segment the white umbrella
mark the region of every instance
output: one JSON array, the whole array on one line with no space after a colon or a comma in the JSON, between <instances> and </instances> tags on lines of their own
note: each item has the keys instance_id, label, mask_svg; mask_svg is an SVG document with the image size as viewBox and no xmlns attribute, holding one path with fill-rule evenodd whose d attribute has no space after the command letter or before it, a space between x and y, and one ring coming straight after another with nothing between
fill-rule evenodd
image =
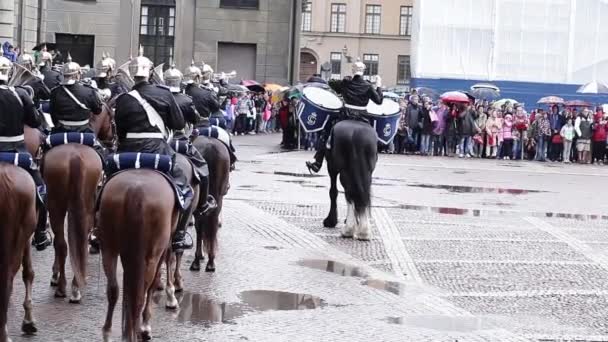
<instances>
[{"instance_id":1,"label":"white umbrella","mask_svg":"<svg viewBox=\"0 0 608 342\"><path fill-rule=\"evenodd\" d=\"M577 91L577 93L596 94L608 94L608 85L602 82L597 81L593 81L593 82L588 83L581 86Z\"/></svg>"},{"instance_id":2,"label":"white umbrella","mask_svg":"<svg viewBox=\"0 0 608 342\"><path fill-rule=\"evenodd\" d=\"M396 99L403 98L397 94L396 93L387 91L388 92L383 92L383 97L387 98L391 98Z\"/></svg>"}]
</instances>

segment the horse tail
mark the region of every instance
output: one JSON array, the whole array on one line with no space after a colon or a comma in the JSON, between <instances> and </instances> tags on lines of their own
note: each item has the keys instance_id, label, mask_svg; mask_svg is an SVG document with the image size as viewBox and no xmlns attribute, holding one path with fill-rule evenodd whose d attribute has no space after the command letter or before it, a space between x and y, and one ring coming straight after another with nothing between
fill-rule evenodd
<instances>
[{"instance_id":1,"label":"horse tail","mask_svg":"<svg viewBox=\"0 0 608 342\"><path fill-rule=\"evenodd\" d=\"M70 260L75 278L79 284L84 285L85 283L87 251L87 235L89 227L88 217L89 213L85 205L86 200L82 195L82 190L85 185L84 169L85 165L82 155L77 154L72 156L69 162L70 186L70 191L68 203L68 243Z\"/></svg>"},{"instance_id":2,"label":"horse tail","mask_svg":"<svg viewBox=\"0 0 608 342\"><path fill-rule=\"evenodd\" d=\"M218 224L221 196L223 196L222 182L219 181L222 178L221 153L219 149L225 147L222 142L220 145L213 143L210 146L209 152L204 155L208 158L209 172L209 194L213 196L218 203L218 209L213 213L208 216L203 218L204 223L200 229L203 242L204 249L208 254L212 254L215 252L218 229ZM201 200L206 201L206 199L202 199Z\"/></svg>"},{"instance_id":3,"label":"horse tail","mask_svg":"<svg viewBox=\"0 0 608 342\"><path fill-rule=\"evenodd\" d=\"M121 257L123 268L123 303L122 318L123 340L132 341L137 341L137 336L139 317L142 311L144 300L144 279L146 270L145 253L147 248L148 241L142 241L143 236L132 236L128 233L125 238L131 241L130 245L121 249ZM145 218L142 214L144 193L141 188L137 187L126 190L124 209L123 213L127 213L123 227L125 231L131 231L134 235L142 234L141 230L146 226Z\"/></svg>"},{"instance_id":4,"label":"horse tail","mask_svg":"<svg viewBox=\"0 0 608 342\"><path fill-rule=\"evenodd\" d=\"M352 145L349 149L349 156L350 162L346 165L351 165L349 172L350 172L350 183L351 189L349 196L353 202L356 214L359 215L364 214L371 204L371 174L374 167L373 162L371 159L371 151L368 150L369 146L363 146L363 151L356 151Z\"/></svg>"},{"instance_id":5,"label":"horse tail","mask_svg":"<svg viewBox=\"0 0 608 342\"><path fill-rule=\"evenodd\" d=\"M16 229L13 220L18 216L14 215L20 213L16 209L16 198L11 198L11 191L7 191L15 186L9 175L5 172L0 172L0 202L2 205L0 208L0 214L3 218L0 222L0 327L6 326L7 320L7 312L13 284L13 274L11 270L13 266L11 260L14 256L15 248L15 237ZM6 170L6 167L0 167Z\"/></svg>"}]
</instances>

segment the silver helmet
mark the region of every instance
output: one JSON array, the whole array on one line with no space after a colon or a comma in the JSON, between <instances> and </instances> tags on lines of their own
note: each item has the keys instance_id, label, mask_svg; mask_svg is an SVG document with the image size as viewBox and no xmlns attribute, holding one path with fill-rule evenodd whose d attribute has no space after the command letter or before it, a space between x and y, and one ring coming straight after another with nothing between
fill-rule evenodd
<instances>
[{"instance_id":1,"label":"silver helmet","mask_svg":"<svg viewBox=\"0 0 608 342\"><path fill-rule=\"evenodd\" d=\"M116 70L117 64L115 60L111 56L107 51L105 54L106 55L105 59L107 60L111 67L112 72L113 71Z\"/></svg>"},{"instance_id":2,"label":"silver helmet","mask_svg":"<svg viewBox=\"0 0 608 342\"><path fill-rule=\"evenodd\" d=\"M8 82L9 78L9 74L12 68L12 62L8 59L2 56L0 56L0 81Z\"/></svg>"},{"instance_id":3,"label":"silver helmet","mask_svg":"<svg viewBox=\"0 0 608 342\"><path fill-rule=\"evenodd\" d=\"M148 58L143 56L143 46L140 45L138 56L132 58L129 64L129 70L131 77L142 77L149 78L151 74L151 71L153 67L153 63Z\"/></svg>"},{"instance_id":4,"label":"silver helmet","mask_svg":"<svg viewBox=\"0 0 608 342\"><path fill-rule=\"evenodd\" d=\"M29 54L24 50L22 54L19 57L17 62L22 66L31 71L33 70L35 65L35 61L32 55Z\"/></svg>"},{"instance_id":5,"label":"silver helmet","mask_svg":"<svg viewBox=\"0 0 608 342\"><path fill-rule=\"evenodd\" d=\"M169 69L165 71L164 75L165 85L169 87L170 87L171 92L176 93L180 92L181 90L181 84L183 80L183 74L176 68L174 64L169 68Z\"/></svg>"},{"instance_id":6,"label":"silver helmet","mask_svg":"<svg viewBox=\"0 0 608 342\"><path fill-rule=\"evenodd\" d=\"M102 59L98 62L95 69L96 69L96 77L100 78L104 78L112 76L113 66L110 60L106 55L105 52L102 55Z\"/></svg>"},{"instance_id":7,"label":"silver helmet","mask_svg":"<svg viewBox=\"0 0 608 342\"><path fill-rule=\"evenodd\" d=\"M366 67L366 65L365 64L361 62L359 58L357 58L357 60L352 66L352 72L354 76L358 75L362 76L364 74Z\"/></svg>"},{"instance_id":8,"label":"silver helmet","mask_svg":"<svg viewBox=\"0 0 608 342\"><path fill-rule=\"evenodd\" d=\"M211 67L210 65L204 63L203 65L202 72L202 77L203 83L209 83L211 80L213 76L214 71Z\"/></svg>"},{"instance_id":9,"label":"silver helmet","mask_svg":"<svg viewBox=\"0 0 608 342\"><path fill-rule=\"evenodd\" d=\"M42 49L40 56L40 61L39 66L49 66L49 68L52 64L53 57L51 53L48 52L46 47L45 45Z\"/></svg>"},{"instance_id":10,"label":"silver helmet","mask_svg":"<svg viewBox=\"0 0 608 342\"><path fill-rule=\"evenodd\" d=\"M201 69L196 66L194 61L193 59L191 65L187 68L186 69L183 75L184 79L187 84L199 83L200 82L200 78L202 78L202 73Z\"/></svg>"},{"instance_id":11,"label":"silver helmet","mask_svg":"<svg viewBox=\"0 0 608 342\"><path fill-rule=\"evenodd\" d=\"M72 84L79 80L81 75L81 68L79 64L75 62L73 62L70 53L68 53L67 59L66 63L62 66L62 73L64 77L64 84Z\"/></svg>"}]
</instances>

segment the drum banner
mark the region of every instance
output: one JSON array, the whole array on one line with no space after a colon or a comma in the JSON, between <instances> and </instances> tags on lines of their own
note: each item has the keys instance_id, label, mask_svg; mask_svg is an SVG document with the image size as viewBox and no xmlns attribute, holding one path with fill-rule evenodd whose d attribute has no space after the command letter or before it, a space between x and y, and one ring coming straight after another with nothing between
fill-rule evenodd
<instances>
[{"instance_id":1,"label":"drum banner","mask_svg":"<svg viewBox=\"0 0 608 342\"><path fill-rule=\"evenodd\" d=\"M300 101L298 105L297 112L298 117L302 127L306 133L312 133L322 131L325 127L329 120L331 115L331 112L324 111L320 110L314 106L306 105L304 101Z\"/></svg>"},{"instance_id":2,"label":"drum banner","mask_svg":"<svg viewBox=\"0 0 608 342\"><path fill-rule=\"evenodd\" d=\"M376 131L379 141L386 145L390 144L390 143L394 138L397 132L398 127L401 116L399 112L398 114L387 116L368 116L368 119Z\"/></svg>"}]
</instances>

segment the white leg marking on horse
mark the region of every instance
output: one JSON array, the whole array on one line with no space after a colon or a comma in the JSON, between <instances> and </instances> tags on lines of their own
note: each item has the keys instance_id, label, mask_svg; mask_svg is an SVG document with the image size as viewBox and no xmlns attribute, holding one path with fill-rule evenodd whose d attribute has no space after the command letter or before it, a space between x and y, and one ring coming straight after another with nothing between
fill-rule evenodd
<instances>
[{"instance_id":1,"label":"white leg marking on horse","mask_svg":"<svg viewBox=\"0 0 608 342\"><path fill-rule=\"evenodd\" d=\"M341 236L347 238L352 238L356 223L355 213L354 209L354 205L350 203L347 203L347 215L346 222L342 229Z\"/></svg>"},{"instance_id":2,"label":"white leg marking on horse","mask_svg":"<svg viewBox=\"0 0 608 342\"><path fill-rule=\"evenodd\" d=\"M178 305L178 301L175 296L175 287L172 285L166 287L166 294L167 298L166 303L166 308L171 309L177 309L179 304Z\"/></svg>"},{"instance_id":3,"label":"white leg marking on horse","mask_svg":"<svg viewBox=\"0 0 608 342\"><path fill-rule=\"evenodd\" d=\"M70 302L80 302L82 297L79 288L73 285L72 284L71 293Z\"/></svg>"},{"instance_id":4,"label":"white leg marking on horse","mask_svg":"<svg viewBox=\"0 0 608 342\"><path fill-rule=\"evenodd\" d=\"M371 211L368 207L365 212L358 217L358 222L354 236L355 239L369 241L371 236L369 223L370 221Z\"/></svg>"}]
</instances>

